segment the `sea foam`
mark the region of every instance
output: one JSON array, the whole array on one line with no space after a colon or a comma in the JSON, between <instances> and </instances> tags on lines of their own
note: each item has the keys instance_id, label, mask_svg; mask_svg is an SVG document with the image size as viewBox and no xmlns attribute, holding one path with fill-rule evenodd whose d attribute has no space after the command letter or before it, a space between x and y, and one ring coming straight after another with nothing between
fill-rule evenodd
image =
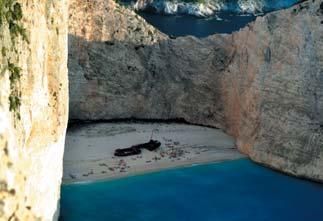
<instances>
[{"instance_id":1,"label":"sea foam","mask_svg":"<svg viewBox=\"0 0 323 221\"><path fill-rule=\"evenodd\" d=\"M272 11L280 9L289 7L300 1L298 0L139 0L134 4L134 8L139 11L149 11L155 13L169 15L183 15L183 14L196 16L199 17L207 17L211 16L216 15L217 12L227 12L241 14L261 14Z\"/></svg>"}]
</instances>

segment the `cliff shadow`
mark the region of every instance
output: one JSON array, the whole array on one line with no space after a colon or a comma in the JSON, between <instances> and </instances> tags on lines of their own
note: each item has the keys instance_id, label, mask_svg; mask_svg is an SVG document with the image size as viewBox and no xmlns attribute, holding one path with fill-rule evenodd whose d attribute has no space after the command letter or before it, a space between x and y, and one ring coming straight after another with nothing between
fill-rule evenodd
<instances>
[{"instance_id":1,"label":"cliff shadow","mask_svg":"<svg viewBox=\"0 0 323 221\"><path fill-rule=\"evenodd\" d=\"M102 120L125 119L154 119L159 120L180 119L190 123L223 128L223 108L220 97L221 90L220 79L223 72L232 59L233 49L228 41L220 36L213 36L203 39L192 37L182 37L164 40L148 45L117 41L88 41L77 36L69 35L69 63L68 61L70 84L70 120Z\"/></svg>"}]
</instances>

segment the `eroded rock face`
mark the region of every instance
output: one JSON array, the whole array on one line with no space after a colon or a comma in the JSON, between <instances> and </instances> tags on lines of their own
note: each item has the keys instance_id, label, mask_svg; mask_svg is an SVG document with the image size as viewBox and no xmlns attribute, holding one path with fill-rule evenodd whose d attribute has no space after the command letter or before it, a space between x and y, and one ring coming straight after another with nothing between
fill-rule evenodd
<instances>
[{"instance_id":1,"label":"eroded rock face","mask_svg":"<svg viewBox=\"0 0 323 221\"><path fill-rule=\"evenodd\" d=\"M223 93L222 99L225 106L226 124L225 128L237 138L238 147L256 161L272 167L295 175L323 181L323 68L323 15L319 8L323 1L308 1L293 8L273 13L261 18L249 27L229 37L235 47L235 57L224 73L226 81L222 81Z\"/></svg>"},{"instance_id":2,"label":"eroded rock face","mask_svg":"<svg viewBox=\"0 0 323 221\"><path fill-rule=\"evenodd\" d=\"M286 10L278 11L259 18L247 27L231 35L214 35L204 39L199 39L192 37L184 37L173 39L162 37L157 41L141 43L126 36L132 36L132 32L119 39L108 38L109 42L98 39L89 40L85 34L73 35L69 46L71 50L69 57L71 101L71 118L85 120L105 120L119 118L164 119L184 118L187 122L219 127L236 137L238 148L256 161L292 174L323 181L323 73L322 69L323 55L323 35L322 14L319 1L310 1ZM111 17L120 12L116 9L109 11ZM86 44L86 49L79 53L79 45ZM141 32L141 36L146 36L147 32ZM75 26L72 21L69 26ZM131 20L135 18L126 17Z\"/></svg>"},{"instance_id":3,"label":"eroded rock face","mask_svg":"<svg viewBox=\"0 0 323 221\"><path fill-rule=\"evenodd\" d=\"M93 57L88 52L94 48L92 43L96 41L108 46L120 42L138 45L150 45L154 44L160 40L168 38L165 35L146 23L144 19L139 16L134 12L121 6L110 0L107 1L103 0L90 1L76 0L70 0L69 3L69 58L69 70L71 82L76 82L70 84L71 94L75 95L79 89L79 81L85 80L85 84L87 84L87 80L93 75L94 67L91 63L93 62ZM78 112L83 110L77 110L77 106L72 109L71 113ZM103 57L102 59L100 63L105 63ZM74 106L73 100L70 105Z\"/></svg>"},{"instance_id":4,"label":"eroded rock face","mask_svg":"<svg viewBox=\"0 0 323 221\"><path fill-rule=\"evenodd\" d=\"M0 47L2 51L0 58L1 69L0 80L0 220L48 220L57 219L58 203L60 192L60 186L62 174L62 165L65 135L68 112L67 49L67 1L63 0L57 1L32 1L19 1L22 9L23 17L20 23L25 27L28 40L24 42L19 36L14 47L11 42L12 34L9 33L8 25L5 21L1 28L1 36ZM12 75L8 68L8 59L17 67L21 68L20 79L17 83L17 87L20 92L21 105L10 111L9 98L11 93ZM10 50L11 47L16 48L16 52Z\"/></svg>"},{"instance_id":5,"label":"eroded rock face","mask_svg":"<svg viewBox=\"0 0 323 221\"><path fill-rule=\"evenodd\" d=\"M181 118L194 123L221 126L223 122L223 116L216 114L220 106L215 105L215 101L220 97L220 86L216 80L219 76L216 70L220 71L228 62L232 53L231 48L222 48L223 38L199 40L194 38L180 38L176 40L165 40L153 45L146 45L142 46L129 43L115 42L113 46L100 42L90 42L87 53L89 60L89 72L84 72L78 61L70 56L69 65L71 70L76 70L70 73L70 80L76 84L70 84L71 96L71 119L94 120L124 118L159 119L172 119Z\"/></svg>"},{"instance_id":6,"label":"eroded rock face","mask_svg":"<svg viewBox=\"0 0 323 221\"><path fill-rule=\"evenodd\" d=\"M73 37L80 37L87 41L100 41L110 43L108 42L117 41L130 42L138 44L152 44L162 39L166 38L166 36L145 22L145 20L132 11L115 3L114 1L110 0L105 1L103 0L88 1L78 0L69 0L69 24L70 46L77 46L77 40L73 41Z\"/></svg>"}]
</instances>

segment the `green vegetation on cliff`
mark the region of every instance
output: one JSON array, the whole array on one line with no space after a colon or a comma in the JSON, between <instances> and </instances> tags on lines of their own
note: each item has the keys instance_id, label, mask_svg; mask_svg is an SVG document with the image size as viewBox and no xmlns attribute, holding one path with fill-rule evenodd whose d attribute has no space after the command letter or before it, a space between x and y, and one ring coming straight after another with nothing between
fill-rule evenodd
<instances>
[{"instance_id":1,"label":"green vegetation on cliff","mask_svg":"<svg viewBox=\"0 0 323 221\"><path fill-rule=\"evenodd\" d=\"M16 47L16 42L19 37L24 41L28 42L26 31L20 22L23 16L21 5L15 0L0 0L0 29L4 30L8 28L10 35L11 45L2 45L1 52L2 60L2 64L4 67L1 73L4 73L7 69L10 74L9 78L10 80L10 84L9 107L10 111L14 112L16 117L20 120L20 115L19 110L21 103L21 92L19 86L20 79L21 75L21 68L16 64L14 64L18 62L18 51ZM0 34L0 38L2 39L5 37Z\"/></svg>"}]
</instances>

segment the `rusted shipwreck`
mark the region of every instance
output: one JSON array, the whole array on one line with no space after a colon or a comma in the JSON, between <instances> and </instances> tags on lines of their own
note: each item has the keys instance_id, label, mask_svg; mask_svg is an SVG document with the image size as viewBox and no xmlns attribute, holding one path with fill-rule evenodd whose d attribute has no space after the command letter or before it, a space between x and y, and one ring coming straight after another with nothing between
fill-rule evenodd
<instances>
[{"instance_id":1,"label":"rusted shipwreck","mask_svg":"<svg viewBox=\"0 0 323 221\"><path fill-rule=\"evenodd\" d=\"M137 155L141 153L141 149L146 149L150 151L153 151L157 149L161 146L161 143L159 141L155 140L150 140L149 142L141 144L134 145L128 148L126 148L120 149L120 148L115 150L114 155L117 156L128 156Z\"/></svg>"}]
</instances>

